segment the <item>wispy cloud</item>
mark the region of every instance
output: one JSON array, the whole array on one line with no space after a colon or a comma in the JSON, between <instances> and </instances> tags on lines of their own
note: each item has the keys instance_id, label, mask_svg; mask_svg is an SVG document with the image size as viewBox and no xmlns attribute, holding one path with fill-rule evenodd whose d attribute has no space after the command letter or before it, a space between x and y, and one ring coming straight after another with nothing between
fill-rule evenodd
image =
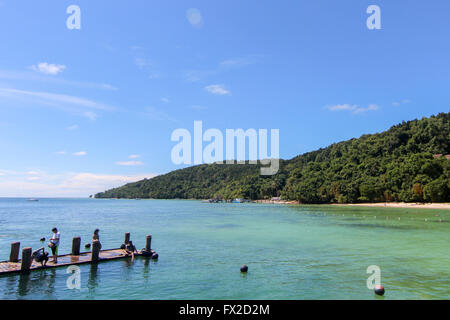
<instances>
[{"instance_id":1,"label":"wispy cloud","mask_svg":"<svg viewBox=\"0 0 450 320\"><path fill-rule=\"evenodd\" d=\"M221 67L227 67L225 68L236 67L241 67L257 63L261 61L262 55L249 55L241 57L240 57L223 60L220 64Z\"/></svg>"},{"instance_id":2,"label":"wispy cloud","mask_svg":"<svg viewBox=\"0 0 450 320\"><path fill-rule=\"evenodd\" d=\"M161 77L161 75L157 70L157 65L155 61L149 58L144 48L139 46L132 46L131 49L134 61L134 64L141 70L145 71L149 73L149 79L156 79Z\"/></svg>"},{"instance_id":3,"label":"wispy cloud","mask_svg":"<svg viewBox=\"0 0 450 320\"><path fill-rule=\"evenodd\" d=\"M78 129L78 125L74 124L75 125L68 126L66 129L70 131L72 131Z\"/></svg>"},{"instance_id":4,"label":"wispy cloud","mask_svg":"<svg viewBox=\"0 0 450 320\"><path fill-rule=\"evenodd\" d=\"M204 81L213 76L239 68L258 63L262 60L263 55L252 54L240 57L232 58L221 61L216 65L210 68L204 69L190 69L182 71L182 76L186 81L191 82L195 82Z\"/></svg>"},{"instance_id":5,"label":"wispy cloud","mask_svg":"<svg viewBox=\"0 0 450 320\"><path fill-rule=\"evenodd\" d=\"M205 90L215 95L229 95L230 93L230 91L226 89L224 85L215 84L213 85L209 85L205 87Z\"/></svg>"},{"instance_id":6,"label":"wispy cloud","mask_svg":"<svg viewBox=\"0 0 450 320\"><path fill-rule=\"evenodd\" d=\"M140 155L136 154L132 154L127 157L130 159L135 159L140 158Z\"/></svg>"},{"instance_id":7,"label":"wispy cloud","mask_svg":"<svg viewBox=\"0 0 450 320\"><path fill-rule=\"evenodd\" d=\"M165 103L169 103L170 102L168 98L163 97L163 98L160 99L161 101Z\"/></svg>"},{"instance_id":8,"label":"wispy cloud","mask_svg":"<svg viewBox=\"0 0 450 320\"><path fill-rule=\"evenodd\" d=\"M189 107L191 108L189 109L200 111L200 110L204 110L208 109L207 107L199 105L194 105Z\"/></svg>"},{"instance_id":9,"label":"wispy cloud","mask_svg":"<svg viewBox=\"0 0 450 320\"><path fill-rule=\"evenodd\" d=\"M143 162L139 161L120 161L115 163L118 165L123 166L140 166L144 164Z\"/></svg>"},{"instance_id":10,"label":"wispy cloud","mask_svg":"<svg viewBox=\"0 0 450 320\"><path fill-rule=\"evenodd\" d=\"M200 28L203 27L204 21L203 23L203 18L201 13L200 10L199 10L195 8L191 8L186 11L186 17L188 21L192 26L196 28Z\"/></svg>"},{"instance_id":11,"label":"wispy cloud","mask_svg":"<svg viewBox=\"0 0 450 320\"><path fill-rule=\"evenodd\" d=\"M176 122L178 121L165 112L154 107L150 106L145 108L144 115L151 119L151 120L166 121L172 121Z\"/></svg>"},{"instance_id":12,"label":"wispy cloud","mask_svg":"<svg viewBox=\"0 0 450 320\"><path fill-rule=\"evenodd\" d=\"M85 197L93 194L131 182L153 177L157 175L153 173L130 175L108 174L101 174L84 172L78 173L71 172L65 173L49 173L38 171L36 175L30 175L25 172L16 172L4 170L0 170L0 195L8 197Z\"/></svg>"},{"instance_id":13,"label":"wispy cloud","mask_svg":"<svg viewBox=\"0 0 450 320\"><path fill-rule=\"evenodd\" d=\"M0 70L0 79L15 80L28 81L32 81L50 83L58 85L74 86L91 89L112 90L118 90L115 86L105 83L100 83L77 81L68 80L58 77L48 76L41 74L37 74L33 72L21 72L4 70Z\"/></svg>"},{"instance_id":14,"label":"wispy cloud","mask_svg":"<svg viewBox=\"0 0 450 320\"><path fill-rule=\"evenodd\" d=\"M408 99L404 99L400 101L396 101L391 104L394 106L398 106L410 103L411 101Z\"/></svg>"},{"instance_id":15,"label":"wispy cloud","mask_svg":"<svg viewBox=\"0 0 450 320\"><path fill-rule=\"evenodd\" d=\"M78 151L80 152L76 152L72 153L72 155L77 156L83 156L87 155L87 152L83 151Z\"/></svg>"},{"instance_id":16,"label":"wispy cloud","mask_svg":"<svg viewBox=\"0 0 450 320\"><path fill-rule=\"evenodd\" d=\"M32 66L30 68L35 71L38 72L49 75L56 75L62 72L66 69L66 65L62 65L50 64L46 62L42 62Z\"/></svg>"},{"instance_id":17,"label":"wispy cloud","mask_svg":"<svg viewBox=\"0 0 450 320\"><path fill-rule=\"evenodd\" d=\"M327 107L328 110L333 111L349 111L354 114L358 114L369 111L374 111L379 110L379 106L374 104L371 104L367 107L359 107L358 105L342 104L338 104L340 105L335 105Z\"/></svg>"},{"instance_id":18,"label":"wispy cloud","mask_svg":"<svg viewBox=\"0 0 450 320\"><path fill-rule=\"evenodd\" d=\"M68 95L36 91L30 91L7 88L0 88L0 97L6 98L22 102L32 103L32 105L43 105L73 112L93 120L98 116L91 110L108 111L112 111L117 109L115 107L104 104L88 99L80 97Z\"/></svg>"}]
</instances>

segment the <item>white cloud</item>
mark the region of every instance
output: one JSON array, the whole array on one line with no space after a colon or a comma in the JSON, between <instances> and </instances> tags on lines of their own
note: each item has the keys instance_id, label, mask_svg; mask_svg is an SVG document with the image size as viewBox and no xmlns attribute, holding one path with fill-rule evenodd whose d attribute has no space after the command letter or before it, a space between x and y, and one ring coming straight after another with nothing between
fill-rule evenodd
<instances>
[{"instance_id":1,"label":"white cloud","mask_svg":"<svg viewBox=\"0 0 450 320\"><path fill-rule=\"evenodd\" d=\"M117 90L119 89L109 84L103 83L83 82L67 80L63 79L59 77L47 76L40 74L33 73L29 72L20 72L5 70L0 70L0 79L15 80L34 81L41 82L50 83L58 85L65 85L73 87L74 86L92 89L113 90Z\"/></svg>"},{"instance_id":2,"label":"white cloud","mask_svg":"<svg viewBox=\"0 0 450 320\"><path fill-rule=\"evenodd\" d=\"M170 102L168 98L164 98L164 97L160 99L161 101L165 103L169 103Z\"/></svg>"},{"instance_id":3,"label":"white cloud","mask_svg":"<svg viewBox=\"0 0 450 320\"><path fill-rule=\"evenodd\" d=\"M220 67L240 67L257 63L262 59L263 55L259 55L253 54L254 55L249 55L241 57L234 58L223 60L225 61L220 62Z\"/></svg>"},{"instance_id":4,"label":"white cloud","mask_svg":"<svg viewBox=\"0 0 450 320\"><path fill-rule=\"evenodd\" d=\"M151 120L164 121L169 121L176 122L178 121L170 116L170 115L163 111L159 110L156 108L149 106L151 107L146 107L145 110L144 115L151 119Z\"/></svg>"},{"instance_id":5,"label":"white cloud","mask_svg":"<svg viewBox=\"0 0 450 320\"><path fill-rule=\"evenodd\" d=\"M38 176L29 176L24 173L0 170L0 194L5 197L84 197L129 183L156 176L156 174L144 174L130 175L108 174L84 173L73 173L49 174L41 171Z\"/></svg>"},{"instance_id":6,"label":"white cloud","mask_svg":"<svg viewBox=\"0 0 450 320\"><path fill-rule=\"evenodd\" d=\"M87 155L87 152L83 151L78 152L72 153L72 155L77 156L83 156Z\"/></svg>"},{"instance_id":7,"label":"white cloud","mask_svg":"<svg viewBox=\"0 0 450 320\"><path fill-rule=\"evenodd\" d=\"M85 113L84 111L82 115L93 121L99 116L97 114L91 111L86 111Z\"/></svg>"},{"instance_id":8,"label":"white cloud","mask_svg":"<svg viewBox=\"0 0 450 320\"><path fill-rule=\"evenodd\" d=\"M115 165L126 166L139 166L144 164L143 162L139 161L120 161L115 163L117 164Z\"/></svg>"},{"instance_id":9,"label":"white cloud","mask_svg":"<svg viewBox=\"0 0 450 320\"><path fill-rule=\"evenodd\" d=\"M398 106L405 104L407 104L411 102L409 99L404 99L400 101L396 101L392 103L392 105L397 107Z\"/></svg>"},{"instance_id":10,"label":"white cloud","mask_svg":"<svg viewBox=\"0 0 450 320\"><path fill-rule=\"evenodd\" d=\"M199 105L194 105L190 107L191 109L199 111L202 110L204 110L209 109L207 107Z\"/></svg>"},{"instance_id":11,"label":"white cloud","mask_svg":"<svg viewBox=\"0 0 450 320\"><path fill-rule=\"evenodd\" d=\"M31 66L31 69L37 72L50 75L56 75L60 73L67 68L65 67L67 66L63 65L50 64L46 62L43 62L36 65Z\"/></svg>"},{"instance_id":12,"label":"white cloud","mask_svg":"<svg viewBox=\"0 0 450 320\"><path fill-rule=\"evenodd\" d=\"M146 58L135 58L135 63L140 69L144 69L153 66L153 62Z\"/></svg>"},{"instance_id":13,"label":"white cloud","mask_svg":"<svg viewBox=\"0 0 450 320\"><path fill-rule=\"evenodd\" d=\"M375 105L376 104L371 104L367 107L359 107L358 105L340 104L339 105L335 105L327 107L329 111L350 111L354 114L357 114L369 111L374 111L379 110L379 106Z\"/></svg>"},{"instance_id":14,"label":"white cloud","mask_svg":"<svg viewBox=\"0 0 450 320\"><path fill-rule=\"evenodd\" d=\"M64 151L58 151L54 153L61 155L65 155L67 153Z\"/></svg>"},{"instance_id":15,"label":"white cloud","mask_svg":"<svg viewBox=\"0 0 450 320\"><path fill-rule=\"evenodd\" d=\"M189 82L193 82L204 81L211 76L215 76L224 72L229 72L230 70L238 68L257 63L258 63L264 55L258 55L254 54L236 58L228 59L221 61L218 65L208 69L196 69L182 70L182 75L185 80Z\"/></svg>"},{"instance_id":16,"label":"white cloud","mask_svg":"<svg viewBox=\"0 0 450 320\"><path fill-rule=\"evenodd\" d=\"M70 131L72 131L78 129L78 125L74 124L75 125L68 126L66 129Z\"/></svg>"},{"instance_id":17,"label":"white cloud","mask_svg":"<svg viewBox=\"0 0 450 320\"><path fill-rule=\"evenodd\" d=\"M230 91L225 88L224 85L220 85L216 84L214 85L209 85L205 87L205 91L206 90L211 93L217 95L226 95L230 94Z\"/></svg>"},{"instance_id":18,"label":"white cloud","mask_svg":"<svg viewBox=\"0 0 450 320\"><path fill-rule=\"evenodd\" d=\"M40 105L52 107L80 115L88 118L94 121L97 116L98 115L91 110L112 111L117 109L115 107L104 104L88 99L80 97L63 94L59 94L37 91L30 91L7 88L0 88L0 98L9 99L20 102L25 102L29 105Z\"/></svg>"},{"instance_id":19,"label":"white cloud","mask_svg":"<svg viewBox=\"0 0 450 320\"><path fill-rule=\"evenodd\" d=\"M193 27L197 28L201 28L203 25L203 18L200 11L198 9L194 8L191 8L186 11L186 17L188 21Z\"/></svg>"},{"instance_id":20,"label":"white cloud","mask_svg":"<svg viewBox=\"0 0 450 320\"><path fill-rule=\"evenodd\" d=\"M132 154L128 156L129 159L133 159L140 158L140 155L136 154Z\"/></svg>"}]
</instances>

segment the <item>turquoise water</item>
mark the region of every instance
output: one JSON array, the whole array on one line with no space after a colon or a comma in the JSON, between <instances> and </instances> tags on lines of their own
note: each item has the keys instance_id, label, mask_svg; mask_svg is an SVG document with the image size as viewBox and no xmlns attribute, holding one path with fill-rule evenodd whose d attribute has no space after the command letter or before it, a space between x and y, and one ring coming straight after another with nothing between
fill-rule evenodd
<instances>
[{"instance_id":1,"label":"turquoise water","mask_svg":"<svg viewBox=\"0 0 450 320\"><path fill-rule=\"evenodd\" d=\"M168 200L140 200L42 199L38 202L29 202L24 199L0 199L0 260L8 260L11 241L20 241L22 246L41 247L40 237L51 237L51 228L56 225L61 232L60 253L70 253L72 236L82 236L82 247L90 240L94 229L99 227L103 248L116 248L122 243L125 232L131 232L131 238L138 248L144 247L146 234L153 234L152 247L161 255L157 262L138 257L133 263L126 260L101 263L96 266L81 265L81 289L68 289L66 283L69 276L64 268L31 272L29 276L9 275L0 277L0 299L379 299L366 287L368 265L378 265L381 269L381 281L387 290L384 299L450 299L450 210L373 208L326 206L295 206L264 204L209 204L196 201ZM248 275L240 274L239 269L245 262L249 267Z\"/></svg>"}]
</instances>

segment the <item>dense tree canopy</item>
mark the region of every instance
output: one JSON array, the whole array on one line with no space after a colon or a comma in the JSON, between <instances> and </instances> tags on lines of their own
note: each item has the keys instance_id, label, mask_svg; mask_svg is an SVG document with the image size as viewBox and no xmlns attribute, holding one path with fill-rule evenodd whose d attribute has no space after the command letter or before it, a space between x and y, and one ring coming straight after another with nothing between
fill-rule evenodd
<instances>
[{"instance_id":1,"label":"dense tree canopy","mask_svg":"<svg viewBox=\"0 0 450 320\"><path fill-rule=\"evenodd\" d=\"M174 171L167 174L129 184L97 194L95 198L132 198L183 199L232 198L265 199L280 195L285 200L297 200L303 203L342 203L392 201L421 202L450 202L450 161L444 156L450 154L450 113L442 113L436 116L401 123L384 132L360 137L331 145L326 148L300 155L290 160L280 160L280 170L275 176L260 176L259 166L246 164L223 165L219 164L201 165Z\"/></svg>"}]
</instances>

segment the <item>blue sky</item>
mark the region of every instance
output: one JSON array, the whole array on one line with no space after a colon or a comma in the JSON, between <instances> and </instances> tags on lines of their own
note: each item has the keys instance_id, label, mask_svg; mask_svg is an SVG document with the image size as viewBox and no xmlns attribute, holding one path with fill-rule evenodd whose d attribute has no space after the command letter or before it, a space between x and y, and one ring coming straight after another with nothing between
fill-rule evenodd
<instances>
[{"instance_id":1,"label":"blue sky","mask_svg":"<svg viewBox=\"0 0 450 320\"><path fill-rule=\"evenodd\" d=\"M280 129L280 156L286 159L343 140L385 130L402 121L450 111L450 2L445 0L425 1L250 1L110 1L60 0L20 1L0 0L0 196L84 196L131 181L181 168L171 162L171 133L179 127L193 131L193 120L202 120L204 128L218 128L224 132L228 128ZM66 27L67 7L74 4L81 8L81 30L70 30ZM381 9L381 30L369 30L366 26L368 5L378 5Z\"/></svg>"}]
</instances>

